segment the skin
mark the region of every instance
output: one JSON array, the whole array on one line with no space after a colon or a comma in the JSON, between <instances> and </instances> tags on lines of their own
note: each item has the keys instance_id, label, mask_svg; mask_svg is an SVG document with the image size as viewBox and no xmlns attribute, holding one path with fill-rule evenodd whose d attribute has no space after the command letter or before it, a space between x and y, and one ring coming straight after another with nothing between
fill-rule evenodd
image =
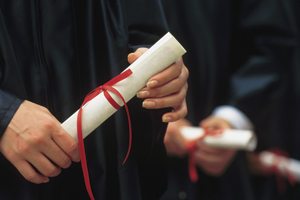
<instances>
[{"instance_id":1,"label":"skin","mask_svg":"<svg viewBox=\"0 0 300 200\"><path fill-rule=\"evenodd\" d=\"M185 99L188 86L187 81L189 74L188 70L185 66L181 58L180 58L167 68L166 69L150 78L147 84L147 87L145 87L138 92L137 97L145 99L143 103L143 107L149 109L156 109L169 107L173 107L173 112L166 113L162 117L162 122L173 122L178 120L186 116L187 112L187 108ZM147 51L147 48L139 48L135 53L129 54L128 59L129 63L133 63L137 58Z\"/></svg>"},{"instance_id":2,"label":"skin","mask_svg":"<svg viewBox=\"0 0 300 200\"><path fill-rule=\"evenodd\" d=\"M80 162L80 155L77 142L61 127L61 124L46 108L29 101L25 100L20 106L12 119L0 140L0 152L14 165L24 178L31 182L38 184L48 182L50 177L54 177L60 174L62 168L68 168L74 162ZM140 91L149 91L149 95L140 95L141 98L146 98L143 105L145 108L154 109L168 107L173 107L175 112L167 113L162 117L168 119L164 121L174 121L185 116L187 112L185 101L185 96L187 88L187 83L188 72L181 59L179 59L167 69L151 78L148 83L148 87ZM129 64L133 62L148 49L143 49L138 50L128 56ZM149 106L150 102L154 102L156 105Z\"/></svg>"},{"instance_id":3,"label":"skin","mask_svg":"<svg viewBox=\"0 0 300 200\"><path fill-rule=\"evenodd\" d=\"M223 174L233 159L236 153L237 149L226 149L216 148L210 147L204 144L205 143L197 142L197 148L195 154L195 159L198 167L202 168L202 171L209 175L214 176L219 176ZM186 142L187 142L180 132L180 128L184 126L192 126L188 120L184 119L181 119L175 122L169 123L164 141L167 151L170 156L176 156L180 158L187 155L187 150L185 146ZM231 129L230 124L225 120L221 118L214 116L210 116L199 123L199 126L203 128L220 129Z\"/></svg>"}]
</instances>

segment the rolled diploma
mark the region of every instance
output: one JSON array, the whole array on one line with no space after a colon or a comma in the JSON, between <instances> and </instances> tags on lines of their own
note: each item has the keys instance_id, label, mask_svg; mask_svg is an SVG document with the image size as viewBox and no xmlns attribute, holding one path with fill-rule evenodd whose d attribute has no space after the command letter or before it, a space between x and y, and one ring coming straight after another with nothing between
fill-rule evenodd
<instances>
[{"instance_id":1,"label":"rolled diploma","mask_svg":"<svg viewBox=\"0 0 300 200\"><path fill-rule=\"evenodd\" d=\"M270 167L274 165L274 159L280 159L280 161L278 164L278 168L284 175L285 171L288 171L296 175L298 179L298 182L300 182L300 161L295 159L283 157L284 156L280 156L280 158L278 158L279 156L271 152L267 151L263 151L263 152L259 154L259 158L262 164L268 167Z\"/></svg>"},{"instance_id":2,"label":"rolled diploma","mask_svg":"<svg viewBox=\"0 0 300 200\"><path fill-rule=\"evenodd\" d=\"M245 150L252 151L256 148L257 142L256 136L253 132L248 130L243 130L227 129L222 132L222 134L215 136L207 136L203 138L202 142L209 146L213 147L224 148L232 149L232 148ZM180 129L180 131L183 136L187 141L191 141L196 140L201 137L204 133L203 129L199 127L184 127Z\"/></svg>"},{"instance_id":3,"label":"rolled diploma","mask_svg":"<svg viewBox=\"0 0 300 200\"><path fill-rule=\"evenodd\" d=\"M133 73L132 75L112 86L119 91L125 100L127 102L136 95L137 92L145 86L147 82L151 77L169 66L179 58L186 52L180 44L170 33L167 33L146 52L141 56L132 64L128 68L124 70L131 69ZM87 136L99 126L108 118L117 111L107 100L104 96L102 92L86 104L84 105L82 113L82 123L83 139ZM78 110L64 122L62 123L62 127L78 142L77 133L77 120ZM123 106L123 102L116 94L109 92L113 99L121 106Z\"/></svg>"}]
</instances>

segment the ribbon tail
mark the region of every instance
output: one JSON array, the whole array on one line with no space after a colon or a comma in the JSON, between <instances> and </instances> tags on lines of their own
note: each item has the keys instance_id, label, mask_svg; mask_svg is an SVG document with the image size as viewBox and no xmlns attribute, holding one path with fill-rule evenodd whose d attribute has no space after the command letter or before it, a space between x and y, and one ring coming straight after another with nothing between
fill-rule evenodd
<instances>
[{"instance_id":1,"label":"ribbon tail","mask_svg":"<svg viewBox=\"0 0 300 200\"><path fill-rule=\"evenodd\" d=\"M128 119L129 131L129 144L126 156L122 164L124 165L129 156L131 150L132 142L132 131L131 122L129 114L129 111L127 106L125 102L124 104L126 111Z\"/></svg>"},{"instance_id":2,"label":"ribbon tail","mask_svg":"<svg viewBox=\"0 0 300 200\"><path fill-rule=\"evenodd\" d=\"M195 153L194 152L190 152L189 154L188 163L189 172L190 180L194 183L198 181L198 175L196 167L195 157Z\"/></svg>"},{"instance_id":3,"label":"ribbon tail","mask_svg":"<svg viewBox=\"0 0 300 200\"><path fill-rule=\"evenodd\" d=\"M85 153L85 149L83 140L82 129L82 106L79 110L77 120L77 131L78 141L80 153L81 160L81 164L83 171L84 179L87 191L91 199L92 200L94 200L94 197L91 188L90 183L89 176L86 159Z\"/></svg>"},{"instance_id":4,"label":"ribbon tail","mask_svg":"<svg viewBox=\"0 0 300 200\"><path fill-rule=\"evenodd\" d=\"M128 149L127 154L124 161L123 160L123 164L125 163L129 155L131 148L132 133L131 124L129 113L125 100L119 92L111 86L120 81L126 78L132 74L132 71L129 69L119 75L108 82L106 84L95 89L88 94L84 100L84 101L79 110L77 118L77 131L78 143L80 152L81 164L83 172L84 179L87 191L91 200L95 199L92 192L90 184L89 174L88 171L86 158L85 154L85 150L82 131L82 110L84 105L89 101L95 97L102 91L104 91L104 94L109 102L118 110L120 107L113 99L109 94L109 93L102 89L104 89L104 88L113 92L117 94L122 100L125 106L128 118L129 128L129 145Z\"/></svg>"},{"instance_id":5,"label":"ribbon tail","mask_svg":"<svg viewBox=\"0 0 300 200\"><path fill-rule=\"evenodd\" d=\"M129 130L129 144L126 156L122 164L126 164L125 163L129 156L131 150L132 140L132 130L130 117L129 110L126 103L125 99L123 97L119 92L119 91L112 87L108 85L104 85L103 87L105 96L107 99L111 104L114 108L118 110L121 106L118 105L106 90L110 91L114 93L120 97L123 103L126 110L128 122Z\"/></svg>"}]
</instances>

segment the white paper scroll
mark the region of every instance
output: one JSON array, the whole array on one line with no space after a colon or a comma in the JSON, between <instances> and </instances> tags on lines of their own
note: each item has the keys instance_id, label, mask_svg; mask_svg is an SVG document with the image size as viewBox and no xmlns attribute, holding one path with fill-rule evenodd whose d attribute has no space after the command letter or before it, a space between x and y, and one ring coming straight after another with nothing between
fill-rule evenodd
<instances>
[{"instance_id":1,"label":"white paper scroll","mask_svg":"<svg viewBox=\"0 0 300 200\"><path fill-rule=\"evenodd\" d=\"M283 157L284 156L279 156L271 152L267 151L263 151L263 152L259 154L259 159L264 166L269 167L273 166L275 162L277 166L277 167L281 172L283 174L290 173L296 175L297 177L298 182L300 182L300 161L295 159ZM276 162L275 160L279 161L280 162Z\"/></svg>"},{"instance_id":2,"label":"white paper scroll","mask_svg":"<svg viewBox=\"0 0 300 200\"><path fill-rule=\"evenodd\" d=\"M245 150L252 151L256 148L257 142L256 136L253 132L248 130L243 130L227 129L223 131L221 135L215 136L207 136L203 138L202 142L209 146L213 147L222 148L232 148ZM196 140L201 137L204 133L203 129L198 127L184 127L179 130L187 141L191 141Z\"/></svg>"},{"instance_id":3,"label":"white paper scroll","mask_svg":"<svg viewBox=\"0 0 300 200\"><path fill-rule=\"evenodd\" d=\"M151 77L169 66L179 58L187 51L183 48L180 44L170 33L167 33L145 53L140 57L132 64L127 68L132 70L133 74L127 78L117 83L113 87L119 91L127 103L132 97L134 97L137 92L145 86L147 82ZM107 119L117 111L107 100L104 96L102 92L84 106L82 116L82 123L83 139L87 136ZM77 118L78 110L61 125L77 142ZM111 92L109 92L110 94L118 104L122 106L123 104L122 100L118 96Z\"/></svg>"}]
</instances>

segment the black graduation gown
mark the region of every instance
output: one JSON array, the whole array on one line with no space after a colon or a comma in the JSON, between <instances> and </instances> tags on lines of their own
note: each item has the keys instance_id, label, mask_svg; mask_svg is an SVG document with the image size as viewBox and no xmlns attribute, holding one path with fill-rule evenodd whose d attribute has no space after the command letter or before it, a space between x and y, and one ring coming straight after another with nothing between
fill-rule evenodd
<instances>
[{"instance_id":1,"label":"black graduation gown","mask_svg":"<svg viewBox=\"0 0 300 200\"><path fill-rule=\"evenodd\" d=\"M61 122L65 120L79 108L85 95L98 86L103 84L121 72L128 66L127 55L134 47L130 44L152 44L167 32L164 26L156 25L155 31L151 32L151 27L143 29L133 21L128 22L126 18L133 19L134 8L120 0L80 1L68 1L64 0L54 1L34 1L0 0L0 103L1 135L20 104L25 99L47 107L54 116ZM126 163L122 165L128 146L128 124L125 111L121 109L84 140L92 190L96 199L156 199L165 191L167 179L164 166L165 150L162 142L167 124L161 122L161 116L166 110L149 111L141 107L142 100L135 98L128 103L133 129L133 144L131 153ZM63 170L59 176L50 179L48 184L34 184L27 181L22 177L13 165L0 154L0 200L30 200L89 199L84 184L80 163L73 163L70 168ZM148 14L141 12L134 16L148 18L163 23L159 10ZM136 28L136 37L129 37L129 32L134 32L129 26ZM154 10L157 3L152 3ZM128 12L125 12L125 5Z\"/></svg>"},{"instance_id":2,"label":"black graduation gown","mask_svg":"<svg viewBox=\"0 0 300 200\"><path fill-rule=\"evenodd\" d=\"M300 143L300 133L299 129L300 111L300 84L299 80L300 72L300 36L299 32L300 28L300 1L296 0L291 0L286 2L291 4L290 5L286 5L291 7L289 15L291 21L294 21L294 25L292 27L297 33L296 42L296 49L292 55L291 59L286 59L291 61L291 65L286 71L289 81L286 81L288 85L287 93L286 97L282 97L287 101L286 110L282 111L280 121L285 125L278 133L274 142L276 147L280 148L288 153L290 157L295 159L300 160L300 153L299 149ZM256 186L257 199L262 200L295 200L300 199L300 184L291 185L286 179L285 186L286 188L283 194L279 193L277 181L275 176L267 177L257 176L257 175L252 177Z\"/></svg>"},{"instance_id":3,"label":"black graduation gown","mask_svg":"<svg viewBox=\"0 0 300 200\"><path fill-rule=\"evenodd\" d=\"M260 141L265 141L265 134L278 136L277 126L284 127L280 122L279 117L284 108L282 96L286 91L286 75L285 71L290 65L290 60L295 43L288 12L283 1L279 0L272 1L264 0L213 1L209 0L187 1L176 0L172 1L164 0L164 5L170 30L189 52L183 58L190 71L189 86L187 97L188 113L187 118L196 126L203 119L210 115L216 106L229 104L235 106L247 115L254 124L257 133ZM191 183L188 177L187 160L183 159L169 158L169 187L162 200L173 199L238 199L256 199L248 169L247 162L244 152L239 152L225 173L220 177L211 177L198 170L200 180L195 184ZM265 148L271 142L259 142L260 149ZM265 122L266 126L262 126Z\"/></svg>"}]
</instances>

